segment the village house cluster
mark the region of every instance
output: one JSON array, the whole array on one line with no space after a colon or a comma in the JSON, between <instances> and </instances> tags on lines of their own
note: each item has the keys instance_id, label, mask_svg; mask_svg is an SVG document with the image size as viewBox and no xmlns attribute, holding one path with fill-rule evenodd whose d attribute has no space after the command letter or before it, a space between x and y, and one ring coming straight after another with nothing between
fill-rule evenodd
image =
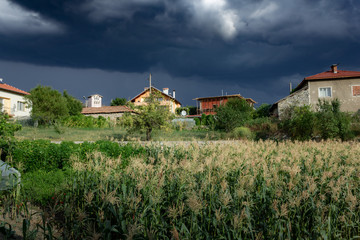
<instances>
[{"instance_id":1,"label":"village house cluster","mask_svg":"<svg viewBox=\"0 0 360 240\"><path fill-rule=\"evenodd\" d=\"M348 112L357 112L360 108L360 71L351 71L339 70L337 65L335 64L327 71L304 78L300 84L287 96L274 103L271 108L272 115L281 119L284 115L287 109L296 106L310 105L314 109L320 99L328 100L337 99L341 102L341 110ZM24 96L30 94L29 93L4 83L0 78L0 100L1 110L6 113L12 118L17 119L25 119L30 118L31 109L26 104ZM99 93L86 97L82 114L95 117L101 116L112 119L120 118L126 112L132 113L135 111L126 106L104 106L102 103L102 97ZM159 95L158 100L162 106L169 106L169 111L175 113L176 108L181 107L181 103L176 99L175 90L170 93L168 88L163 88L162 91L152 86L146 88L129 101L136 106L142 106L147 104L145 99L150 96L150 92L155 92ZM187 117L197 117L203 114L212 115L216 113L216 108L226 103L231 98L235 98L244 99L251 106L257 103L251 98L246 98L239 94L207 97L200 97L193 99L197 101L197 114Z\"/></svg>"}]
</instances>

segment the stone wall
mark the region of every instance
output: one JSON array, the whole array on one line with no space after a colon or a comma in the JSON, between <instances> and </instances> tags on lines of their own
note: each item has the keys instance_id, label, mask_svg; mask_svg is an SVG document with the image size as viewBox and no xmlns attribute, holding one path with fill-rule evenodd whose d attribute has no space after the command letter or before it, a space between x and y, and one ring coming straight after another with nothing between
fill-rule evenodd
<instances>
[{"instance_id":1,"label":"stone wall","mask_svg":"<svg viewBox=\"0 0 360 240\"><path fill-rule=\"evenodd\" d=\"M284 119L282 118L286 117L287 113L292 107L297 106L310 105L308 85L300 90L297 91L291 94L278 102L278 113L279 119Z\"/></svg>"},{"instance_id":2,"label":"stone wall","mask_svg":"<svg viewBox=\"0 0 360 240\"><path fill-rule=\"evenodd\" d=\"M117 120L115 119L120 118L122 117L124 113L102 113L100 114L83 114L86 116L90 116L95 118L99 118L97 117L101 116L107 119L108 118L110 118L110 120Z\"/></svg>"}]
</instances>

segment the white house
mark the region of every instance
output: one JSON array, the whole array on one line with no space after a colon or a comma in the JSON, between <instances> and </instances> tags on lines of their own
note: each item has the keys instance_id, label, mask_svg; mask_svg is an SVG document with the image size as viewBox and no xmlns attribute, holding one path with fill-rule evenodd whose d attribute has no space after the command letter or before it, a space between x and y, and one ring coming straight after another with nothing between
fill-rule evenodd
<instances>
[{"instance_id":1,"label":"white house","mask_svg":"<svg viewBox=\"0 0 360 240\"><path fill-rule=\"evenodd\" d=\"M24 98L25 95L29 95L29 93L14 87L2 82L2 79L0 79L0 97L1 111L6 112L10 117L18 119L25 119L30 118L30 116L31 108L27 107L26 105L26 101Z\"/></svg>"},{"instance_id":2,"label":"white house","mask_svg":"<svg viewBox=\"0 0 360 240\"><path fill-rule=\"evenodd\" d=\"M89 96L85 103L86 106L84 107L102 107L102 98L103 98L102 96L98 94L94 94L94 95Z\"/></svg>"}]
</instances>

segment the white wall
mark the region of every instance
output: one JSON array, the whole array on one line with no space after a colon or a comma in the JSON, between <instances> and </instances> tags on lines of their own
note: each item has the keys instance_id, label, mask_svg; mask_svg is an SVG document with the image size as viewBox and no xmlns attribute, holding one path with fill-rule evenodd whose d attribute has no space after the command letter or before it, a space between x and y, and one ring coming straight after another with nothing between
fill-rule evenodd
<instances>
[{"instance_id":1,"label":"white wall","mask_svg":"<svg viewBox=\"0 0 360 240\"><path fill-rule=\"evenodd\" d=\"M87 101L87 107L101 107L102 105L102 97L100 95L96 94L95 94L91 96L90 96Z\"/></svg>"},{"instance_id":2,"label":"white wall","mask_svg":"<svg viewBox=\"0 0 360 240\"><path fill-rule=\"evenodd\" d=\"M9 113L15 117L13 118L19 118L30 117L31 108L28 108L25 103L25 107L24 111L20 111L18 108L18 101L24 103L26 102L23 96L24 95L22 95L1 90L0 91L0 98L3 99L3 110L7 111Z\"/></svg>"}]
</instances>

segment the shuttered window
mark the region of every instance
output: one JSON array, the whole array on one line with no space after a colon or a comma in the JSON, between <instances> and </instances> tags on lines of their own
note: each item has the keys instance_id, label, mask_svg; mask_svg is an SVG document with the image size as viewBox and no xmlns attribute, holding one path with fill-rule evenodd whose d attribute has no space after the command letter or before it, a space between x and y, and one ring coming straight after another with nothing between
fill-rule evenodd
<instances>
[{"instance_id":1,"label":"shuttered window","mask_svg":"<svg viewBox=\"0 0 360 240\"><path fill-rule=\"evenodd\" d=\"M352 92L353 96L360 96L360 86L352 86Z\"/></svg>"}]
</instances>

